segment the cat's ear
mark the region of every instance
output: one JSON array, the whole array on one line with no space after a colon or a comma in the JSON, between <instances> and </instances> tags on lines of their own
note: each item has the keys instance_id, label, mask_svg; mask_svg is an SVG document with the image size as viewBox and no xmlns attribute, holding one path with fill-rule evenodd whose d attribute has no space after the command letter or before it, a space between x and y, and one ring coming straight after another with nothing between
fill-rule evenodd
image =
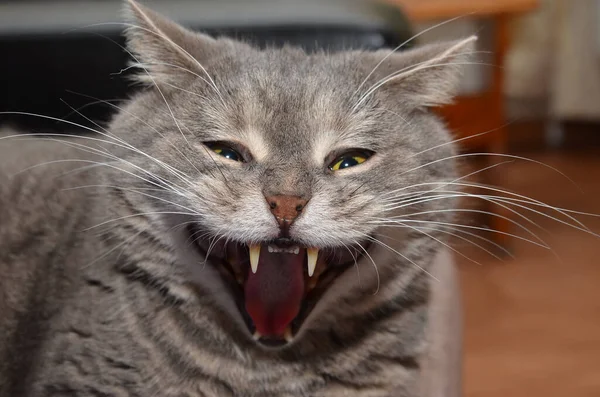
<instances>
[{"instance_id":1,"label":"cat's ear","mask_svg":"<svg viewBox=\"0 0 600 397\"><path fill-rule=\"evenodd\" d=\"M172 84L186 78L192 78L196 75L205 76L205 72L202 63L219 51L220 43L208 36L190 31L156 12L145 7L133 0L126 0L125 5L125 14L128 24L126 31L127 46L134 56L133 65L139 68L142 72L136 75L136 80L149 84L164 82Z\"/></svg>"},{"instance_id":2,"label":"cat's ear","mask_svg":"<svg viewBox=\"0 0 600 397\"><path fill-rule=\"evenodd\" d=\"M465 39L444 43L431 44L405 51L392 53L382 50L375 52L370 62L374 64L374 71L370 77L371 84L366 84L363 90L366 94L371 90L383 89L408 106L420 108L437 106L450 103L459 89L461 74L464 65L469 63L475 49L476 35Z\"/></svg>"}]
</instances>

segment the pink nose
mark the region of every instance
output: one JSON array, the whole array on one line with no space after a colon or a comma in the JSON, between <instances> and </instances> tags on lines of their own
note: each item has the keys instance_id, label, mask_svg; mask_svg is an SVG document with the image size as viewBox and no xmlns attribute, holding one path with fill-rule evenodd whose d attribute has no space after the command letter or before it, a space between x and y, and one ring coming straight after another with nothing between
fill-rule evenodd
<instances>
[{"instance_id":1,"label":"pink nose","mask_svg":"<svg viewBox=\"0 0 600 397\"><path fill-rule=\"evenodd\" d=\"M276 195L272 196L266 197L267 202L280 227L283 237L288 237L290 226L300 214L304 208L307 202L307 200L301 198L301 197L285 195Z\"/></svg>"}]
</instances>

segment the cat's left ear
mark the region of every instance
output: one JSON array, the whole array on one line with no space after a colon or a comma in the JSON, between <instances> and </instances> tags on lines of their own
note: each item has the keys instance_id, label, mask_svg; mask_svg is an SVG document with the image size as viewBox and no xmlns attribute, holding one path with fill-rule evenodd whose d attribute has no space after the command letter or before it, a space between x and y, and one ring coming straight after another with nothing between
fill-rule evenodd
<instances>
[{"instance_id":1,"label":"cat's left ear","mask_svg":"<svg viewBox=\"0 0 600 397\"><path fill-rule=\"evenodd\" d=\"M382 50L369 54L367 64L373 65L369 77L369 84L364 84L363 93L364 101L377 90L383 90L393 96L396 101L401 101L403 105L416 108L432 107L450 103L459 89L462 67L470 62L475 49L476 36L472 36L465 39L446 43L431 44L405 51L392 53L388 51Z\"/></svg>"},{"instance_id":2,"label":"cat's left ear","mask_svg":"<svg viewBox=\"0 0 600 397\"><path fill-rule=\"evenodd\" d=\"M192 78L196 75L206 77L203 64L207 59L224 51L227 43L223 43L206 35L193 32L183 27L163 16L145 7L133 0L126 0L125 5L125 16L130 25L126 30L127 48L135 55L134 65L143 71L135 77L138 81L146 83L169 83L174 84L186 78Z\"/></svg>"}]
</instances>

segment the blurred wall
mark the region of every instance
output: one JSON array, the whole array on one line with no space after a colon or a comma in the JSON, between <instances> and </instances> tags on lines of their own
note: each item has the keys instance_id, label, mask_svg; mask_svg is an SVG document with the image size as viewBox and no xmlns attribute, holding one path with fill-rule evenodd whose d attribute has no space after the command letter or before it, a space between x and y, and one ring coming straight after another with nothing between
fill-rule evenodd
<instances>
[{"instance_id":1,"label":"blurred wall","mask_svg":"<svg viewBox=\"0 0 600 397\"><path fill-rule=\"evenodd\" d=\"M507 70L506 93L509 100L509 110L513 116L534 118L547 117L557 120L587 120L600 121L600 0L542 0L539 10L517 19L513 27L513 47L507 59Z\"/></svg>"}]
</instances>

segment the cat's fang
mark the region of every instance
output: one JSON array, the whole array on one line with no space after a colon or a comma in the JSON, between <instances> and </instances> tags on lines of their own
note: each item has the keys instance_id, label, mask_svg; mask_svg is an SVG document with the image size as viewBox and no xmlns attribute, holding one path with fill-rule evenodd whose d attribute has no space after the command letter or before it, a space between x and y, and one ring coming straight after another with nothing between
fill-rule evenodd
<instances>
[{"instance_id":1,"label":"cat's fang","mask_svg":"<svg viewBox=\"0 0 600 397\"><path fill-rule=\"evenodd\" d=\"M307 265L308 273L309 277L312 277L314 273L316 267L318 256L319 249L317 248L307 248Z\"/></svg>"},{"instance_id":2,"label":"cat's fang","mask_svg":"<svg viewBox=\"0 0 600 397\"><path fill-rule=\"evenodd\" d=\"M257 341L263 336L257 331L255 331L253 335L253 339Z\"/></svg>"},{"instance_id":3,"label":"cat's fang","mask_svg":"<svg viewBox=\"0 0 600 397\"><path fill-rule=\"evenodd\" d=\"M249 250L249 254L252 273L256 274L258 267L261 246L259 245L250 245Z\"/></svg>"}]
</instances>

